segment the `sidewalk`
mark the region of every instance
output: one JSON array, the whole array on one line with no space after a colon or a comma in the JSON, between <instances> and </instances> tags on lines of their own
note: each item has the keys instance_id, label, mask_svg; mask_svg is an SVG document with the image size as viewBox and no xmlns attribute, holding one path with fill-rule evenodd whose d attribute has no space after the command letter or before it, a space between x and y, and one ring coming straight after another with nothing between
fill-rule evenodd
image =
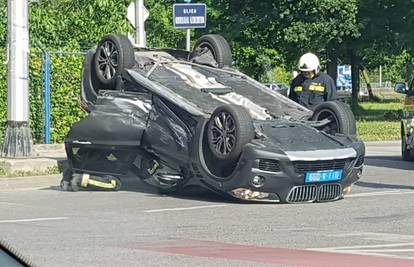
<instances>
[{"instance_id":1,"label":"sidewalk","mask_svg":"<svg viewBox=\"0 0 414 267\"><path fill-rule=\"evenodd\" d=\"M32 157L24 158L0 158L0 167L4 172L9 173L23 172L44 173L51 170L56 169L62 166L66 160L66 155L63 144L53 144L49 145L41 144L39 145L33 145L33 153Z\"/></svg>"},{"instance_id":2,"label":"sidewalk","mask_svg":"<svg viewBox=\"0 0 414 267\"><path fill-rule=\"evenodd\" d=\"M52 186L59 186L62 178L62 174L55 174L57 175L37 176L18 177L10 178L0 178L0 191L15 190L28 190L33 189L48 188Z\"/></svg>"},{"instance_id":3,"label":"sidewalk","mask_svg":"<svg viewBox=\"0 0 414 267\"><path fill-rule=\"evenodd\" d=\"M16 173L27 172L35 174L38 173L46 173L52 170L61 170L66 162L66 154L63 144L52 144L50 145L40 144L33 146L33 153L32 157L24 158L0 158L0 168L6 173ZM20 177L0 177L0 190L22 190L36 188L43 188L53 186L58 186L62 177L62 174L56 174L52 175L44 175Z\"/></svg>"}]
</instances>

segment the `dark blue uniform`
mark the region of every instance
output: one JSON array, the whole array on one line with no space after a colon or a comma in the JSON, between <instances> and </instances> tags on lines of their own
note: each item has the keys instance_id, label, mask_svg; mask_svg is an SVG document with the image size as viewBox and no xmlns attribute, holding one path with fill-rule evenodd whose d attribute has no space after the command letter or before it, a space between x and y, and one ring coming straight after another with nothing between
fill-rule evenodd
<instances>
[{"instance_id":1,"label":"dark blue uniform","mask_svg":"<svg viewBox=\"0 0 414 267\"><path fill-rule=\"evenodd\" d=\"M292 81L290 89L289 98L300 104L305 107L312 110L319 104L325 101L337 100L337 94L334 80L328 75L324 73L318 73L312 78L307 78L300 74Z\"/></svg>"}]
</instances>

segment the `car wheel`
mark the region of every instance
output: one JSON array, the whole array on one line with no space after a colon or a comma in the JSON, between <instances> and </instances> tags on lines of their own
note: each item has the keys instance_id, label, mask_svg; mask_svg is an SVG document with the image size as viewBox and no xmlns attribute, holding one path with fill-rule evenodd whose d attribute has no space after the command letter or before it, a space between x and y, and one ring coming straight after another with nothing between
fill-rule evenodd
<instances>
[{"instance_id":1,"label":"car wheel","mask_svg":"<svg viewBox=\"0 0 414 267\"><path fill-rule=\"evenodd\" d=\"M411 150L407 149L407 145L406 138L403 127L401 127L401 143L402 159L405 161L414 161L414 157L411 153L413 152Z\"/></svg>"},{"instance_id":2,"label":"car wheel","mask_svg":"<svg viewBox=\"0 0 414 267\"><path fill-rule=\"evenodd\" d=\"M118 78L124 70L124 69L133 67L135 62L134 55L134 50L132 44L126 36L114 34L109 34L100 41L97 47L96 52L94 59L94 66L97 78L104 88L110 89L114 89L116 86L116 82Z\"/></svg>"},{"instance_id":3,"label":"car wheel","mask_svg":"<svg viewBox=\"0 0 414 267\"><path fill-rule=\"evenodd\" d=\"M232 65L232 55L230 47L228 43L225 38L220 35L214 34L209 34L201 37L197 40L194 48L190 55L190 60L202 64L204 63L218 68L229 67ZM211 63L206 60L209 56L213 58L215 62Z\"/></svg>"},{"instance_id":4,"label":"car wheel","mask_svg":"<svg viewBox=\"0 0 414 267\"><path fill-rule=\"evenodd\" d=\"M96 49L91 49L86 53L85 58L83 64L82 72L81 93L81 99L83 103L81 103L82 107L89 111L95 102L99 93L99 89L102 87L97 77L94 65L94 61L95 53Z\"/></svg>"},{"instance_id":5,"label":"car wheel","mask_svg":"<svg viewBox=\"0 0 414 267\"><path fill-rule=\"evenodd\" d=\"M219 107L214 111L206 128L207 132L207 137L209 149L214 157L219 160L230 162L235 161L240 155L245 144L246 144L254 138L254 129L251 117L247 110L241 106L235 105L224 105Z\"/></svg>"},{"instance_id":6,"label":"car wheel","mask_svg":"<svg viewBox=\"0 0 414 267\"><path fill-rule=\"evenodd\" d=\"M350 135L356 135L356 121L354 116L352 112L348 106L344 103L337 101L329 101L321 104L316 107L313 114L312 119L314 121L320 121L328 118L331 122L323 126L320 130L332 135L339 133Z\"/></svg>"}]
</instances>

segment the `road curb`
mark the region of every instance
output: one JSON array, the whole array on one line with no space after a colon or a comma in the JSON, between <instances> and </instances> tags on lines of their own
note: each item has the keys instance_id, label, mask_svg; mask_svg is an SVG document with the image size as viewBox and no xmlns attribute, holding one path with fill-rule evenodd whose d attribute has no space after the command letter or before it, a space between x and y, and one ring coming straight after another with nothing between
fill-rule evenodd
<instances>
[{"instance_id":1,"label":"road curb","mask_svg":"<svg viewBox=\"0 0 414 267\"><path fill-rule=\"evenodd\" d=\"M59 186L61 178L62 178L62 174L55 174L57 175L37 176L18 177L10 178L0 178L0 191L15 190L19 190L35 188L47 188L53 186Z\"/></svg>"},{"instance_id":2,"label":"road curb","mask_svg":"<svg viewBox=\"0 0 414 267\"><path fill-rule=\"evenodd\" d=\"M364 141L364 145L365 144L369 146L394 146L399 147L401 143L401 141L399 140L395 140L391 141Z\"/></svg>"},{"instance_id":3,"label":"road curb","mask_svg":"<svg viewBox=\"0 0 414 267\"><path fill-rule=\"evenodd\" d=\"M0 167L4 172L8 173L27 172L32 172L34 176L38 173L46 173L51 170L56 169L62 170L66 163L66 157L65 148L63 144L52 144L48 145L42 144L33 145L33 152L31 157L27 157L7 158L0 157Z\"/></svg>"}]
</instances>

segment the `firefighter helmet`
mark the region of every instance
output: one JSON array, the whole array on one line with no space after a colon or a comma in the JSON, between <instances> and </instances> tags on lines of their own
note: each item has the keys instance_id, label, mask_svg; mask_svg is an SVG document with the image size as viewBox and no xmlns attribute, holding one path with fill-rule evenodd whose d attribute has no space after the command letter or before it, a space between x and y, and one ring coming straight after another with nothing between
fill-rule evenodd
<instances>
[{"instance_id":1,"label":"firefighter helmet","mask_svg":"<svg viewBox=\"0 0 414 267\"><path fill-rule=\"evenodd\" d=\"M312 53L307 53L303 55L302 55L300 59L299 60L299 70L302 71L313 71L316 73L318 73L319 72L320 64L318 57L314 54Z\"/></svg>"}]
</instances>

